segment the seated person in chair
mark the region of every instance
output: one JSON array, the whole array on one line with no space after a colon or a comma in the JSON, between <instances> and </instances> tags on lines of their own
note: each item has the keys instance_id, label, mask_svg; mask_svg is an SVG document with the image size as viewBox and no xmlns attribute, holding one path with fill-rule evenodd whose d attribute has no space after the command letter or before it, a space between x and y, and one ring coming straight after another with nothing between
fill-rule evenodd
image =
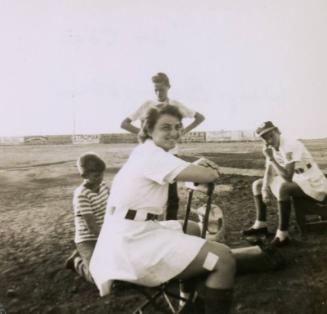
<instances>
[{"instance_id":1,"label":"seated person in chair","mask_svg":"<svg viewBox=\"0 0 327 314\"><path fill-rule=\"evenodd\" d=\"M263 141L265 145L263 149L263 153L266 159L265 172L264 177L255 181L252 186L255 206L257 211L256 220L253 226L250 229L242 231L244 236L250 236L267 234L266 210L271 201L271 193L277 198L279 218L278 228L275 237L272 242L273 245L279 247L289 244L289 236L288 231L291 208L291 198L306 196L319 201L323 201L327 193L327 181L324 175L302 142L284 137L279 130L270 120L262 124L256 131Z\"/></svg>"},{"instance_id":2,"label":"seated person in chair","mask_svg":"<svg viewBox=\"0 0 327 314\"><path fill-rule=\"evenodd\" d=\"M141 143L133 151L127 161L114 178L108 203L104 222L90 264L90 270L102 297L110 292L111 285L114 280L125 281L144 286L152 287L160 285L172 279L191 280L195 277L202 278L198 295L204 300L205 313L229 313L232 300L235 270L235 260L229 247L220 243L208 241L199 237L200 231L196 223L189 222L186 235L182 230L182 223L176 220L158 221L157 216L163 214L167 201L169 184L175 181L191 181L199 183L208 183L216 181L219 175L217 166L206 159L199 164L188 163L168 152L175 146L181 135L182 125L182 115L176 106L166 105L159 108L150 108L145 117L139 137Z\"/></svg>"}]
</instances>

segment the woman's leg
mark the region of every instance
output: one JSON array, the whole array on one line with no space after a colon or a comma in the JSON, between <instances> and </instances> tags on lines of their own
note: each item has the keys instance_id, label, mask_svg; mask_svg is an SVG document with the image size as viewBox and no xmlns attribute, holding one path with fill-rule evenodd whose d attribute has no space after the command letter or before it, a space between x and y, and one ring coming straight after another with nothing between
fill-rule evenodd
<instances>
[{"instance_id":1,"label":"woman's leg","mask_svg":"<svg viewBox=\"0 0 327 314\"><path fill-rule=\"evenodd\" d=\"M254 235L267 234L267 224L266 219L267 207L265 203L263 202L263 198L261 192L263 181L263 179L259 179L255 181L254 181L252 185L252 191L254 203L256 211L256 220L250 229L245 230L241 233L245 236L250 236Z\"/></svg>"},{"instance_id":2,"label":"woman's leg","mask_svg":"<svg viewBox=\"0 0 327 314\"><path fill-rule=\"evenodd\" d=\"M178 277L178 278L183 280L202 275L206 275L199 289L199 294L205 301L206 314L217 313L229 313L232 299L232 290L233 290L236 267L235 259L228 246L215 242L207 241L196 257L190 264Z\"/></svg>"},{"instance_id":3,"label":"woman's leg","mask_svg":"<svg viewBox=\"0 0 327 314\"><path fill-rule=\"evenodd\" d=\"M84 278L89 282L93 283L94 282L89 270L89 265L96 243L96 241L83 241L85 242L78 243L76 244L77 250L78 251L80 256L76 257L74 261L75 270L80 276Z\"/></svg>"},{"instance_id":4,"label":"woman's leg","mask_svg":"<svg viewBox=\"0 0 327 314\"><path fill-rule=\"evenodd\" d=\"M186 279L180 281L180 295L185 299L189 299L193 294L196 288L198 280L194 277ZM186 234L187 234L200 237L201 235L201 229L198 223L197 223L193 221L188 221L186 232ZM183 221L179 221L182 227L183 225ZM180 302L181 306L185 303L184 302Z\"/></svg>"},{"instance_id":5,"label":"woman's leg","mask_svg":"<svg viewBox=\"0 0 327 314\"><path fill-rule=\"evenodd\" d=\"M254 181L252 185L252 190L254 201L255 206L256 210L256 219L257 221L266 222L266 214L267 208L265 203L263 202L262 195L261 191L263 183L263 179L259 179L255 181Z\"/></svg>"},{"instance_id":6,"label":"woman's leg","mask_svg":"<svg viewBox=\"0 0 327 314\"><path fill-rule=\"evenodd\" d=\"M291 197L295 196L296 197L305 196L305 194L302 190L296 183L292 182L282 181L276 189L275 193L274 193L277 198L278 202L278 210L279 218L278 229L275 238L272 243L277 246L281 246L288 243L288 232L290 216L291 208Z\"/></svg>"},{"instance_id":7,"label":"woman's leg","mask_svg":"<svg viewBox=\"0 0 327 314\"><path fill-rule=\"evenodd\" d=\"M186 234L197 236L201 237L201 228L199 224L193 221L188 221L186 232ZM180 220L179 222L183 227L183 224L184 222Z\"/></svg>"},{"instance_id":8,"label":"woman's leg","mask_svg":"<svg viewBox=\"0 0 327 314\"><path fill-rule=\"evenodd\" d=\"M232 288L234 284L234 280L235 270L236 266L235 259L229 247L223 244L217 243L218 242L207 241L193 261L190 264L178 277L181 279L186 279L205 274L208 274L206 281L206 286L212 288Z\"/></svg>"}]
</instances>

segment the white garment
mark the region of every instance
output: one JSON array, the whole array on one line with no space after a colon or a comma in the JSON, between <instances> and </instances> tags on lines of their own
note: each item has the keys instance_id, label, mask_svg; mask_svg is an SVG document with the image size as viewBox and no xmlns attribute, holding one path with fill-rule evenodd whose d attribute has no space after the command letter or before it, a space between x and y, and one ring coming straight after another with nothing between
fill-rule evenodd
<instances>
[{"instance_id":1,"label":"white garment","mask_svg":"<svg viewBox=\"0 0 327 314\"><path fill-rule=\"evenodd\" d=\"M137 146L133 151L128 160L113 180L104 223L99 236L90 264L90 270L101 296L108 294L113 280L123 280L147 286L156 286L173 278L182 272L196 256L206 241L200 238L184 234L179 221L141 221L129 220L124 218L129 209L157 214L163 214L166 207L168 195L168 186L182 170L189 166L189 163L177 158L170 153L155 145L152 140L148 140L143 144Z\"/></svg>"},{"instance_id":2,"label":"white garment","mask_svg":"<svg viewBox=\"0 0 327 314\"><path fill-rule=\"evenodd\" d=\"M288 139L280 135L280 142L279 151L274 150L274 159L283 167L290 163L295 162L295 172L293 176L293 181L302 189L304 193L319 201L323 201L327 194L327 180L324 174L320 169L309 152L305 147L303 143L298 140ZM280 177L274 177L270 184L270 188L275 195L283 179ZM266 162L270 163L268 158ZM297 173L300 169L301 173Z\"/></svg>"},{"instance_id":3,"label":"white garment","mask_svg":"<svg viewBox=\"0 0 327 314\"><path fill-rule=\"evenodd\" d=\"M190 164L176 157L154 144L153 140L147 139L145 143L137 146L133 151L127 161L116 175L112 184L109 198L107 204L107 209L115 207L115 215L122 211L124 215L127 209L132 209L138 210L141 209L146 209L150 212L158 215L162 214L167 202L168 194L168 183L173 183L176 176Z\"/></svg>"},{"instance_id":4,"label":"white garment","mask_svg":"<svg viewBox=\"0 0 327 314\"><path fill-rule=\"evenodd\" d=\"M140 120L141 124L144 118L146 113L150 108L159 106L164 104L168 104L177 107L181 113L184 119L185 118L194 118L196 112L179 102L175 100L169 99L168 99L163 102L161 102L153 100L149 100L144 103L133 113L128 116L128 117L131 121L135 121ZM176 156L179 152L180 150L177 144L172 150L171 148L170 152Z\"/></svg>"},{"instance_id":5,"label":"white garment","mask_svg":"<svg viewBox=\"0 0 327 314\"><path fill-rule=\"evenodd\" d=\"M141 120L143 120L145 115L149 108L158 106L164 104L169 104L178 108L184 118L193 118L196 112L192 110L181 103L175 100L166 99L168 100L161 102L153 100L149 100L144 103L134 112L127 117L132 121Z\"/></svg>"}]
</instances>

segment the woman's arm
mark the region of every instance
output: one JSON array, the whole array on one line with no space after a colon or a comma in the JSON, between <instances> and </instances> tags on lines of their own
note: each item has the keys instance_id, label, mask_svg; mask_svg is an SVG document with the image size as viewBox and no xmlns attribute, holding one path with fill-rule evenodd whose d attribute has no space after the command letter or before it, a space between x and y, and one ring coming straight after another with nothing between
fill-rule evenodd
<instances>
[{"instance_id":1,"label":"woman's arm","mask_svg":"<svg viewBox=\"0 0 327 314\"><path fill-rule=\"evenodd\" d=\"M199 160L192 164L187 167L176 176L176 180L179 181L189 181L197 183L206 183L213 182L217 180L219 176L219 173L218 166L211 161L204 158L199 159Z\"/></svg>"},{"instance_id":2,"label":"woman's arm","mask_svg":"<svg viewBox=\"0 0 327 314\"><path fill-rule=\"evenodd\" d=\"M288 163L285 167L282 166L275 160L272 148L270 147L265 147L263 151L263 152L266 157L270 162L272 166L277 173L277 174L283 178L287 181L292 181L292 177L293 177L295 166L295 162Z\"/></svg>"},{"instance_id":3,"label":"woman's arm","mask_svg":"<svg viewBox=\"0 0 327 314\"><path fill-rule=\"evenodd\" d=\"M263 178L263 184L261 190L262 197L264 202L266 205L270 205L271 201L270 183L272 179L273 175L272 166L268 160L266 160L266 166Z\"/></svg>"},{"instance_id":4,"label":"woman's arm","mask_svg":"<svg viewBox=\"0 0 327 314\"><path fill-rule=\"evenodd\" d=\"M263 181L262 190L269 190L269 184L271 180L272 176L272 166L267 160L265 170L263 178Z\"/></svg>"},{"instance_id":5,"label":"woman's arm","mask_svg":"<svg viewBox=\"0 0 327 314\"><path fill-rule=\"evenodd\" d=\"M295 162L290 163L283 167L277 163L275 159L274 159L270 161L275 171L282 177L287 181L291 182L293 177L295 166Z\"/></svg>"}]
</instances>

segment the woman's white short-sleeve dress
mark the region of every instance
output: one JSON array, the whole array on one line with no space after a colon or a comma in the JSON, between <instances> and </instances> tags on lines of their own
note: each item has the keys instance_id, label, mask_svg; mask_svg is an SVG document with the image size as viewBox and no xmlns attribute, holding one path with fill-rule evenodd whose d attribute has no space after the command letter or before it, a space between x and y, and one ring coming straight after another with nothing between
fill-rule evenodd
<instances>
[{"instance_id":1,"label":"woman's white short-sleeve dress","mask_svg":"<svg viewBox=\"0 0 327 314\"><path fill-rule=\"evenodd\" d=\"M280 143L278 152L274 148L273 152L275 160L283 167L290 163L295 163L295 172L292 179L302 190L305 194L319 201L323 201L327 195L327 181L325 176L315 161L310 153L306 148L303 143L298 140L291 139L280 136ZM280 185L285 181L281 176L275 176L270 183L270 188L274 195L277 197ZM269 164L270 160L266 160L267 164ZM297 173L299 168L302 172Z\"/></svg>"},{"instance_id":2,"label":"woman's white short-sleeve dress","mask_svg":"<svg viewBox=\"0 0 327 314\"><path fill-rule=\"evenodd\" d=\"M162 215L166 207L168 192L168 185L173 182L177 175L190 164L157 147L152 140L146 140L146 142L137 146L131 154L128 160L115 177L113 181L107 207L105 218L90 264L90 271L102 297L110 292L111 285L114 280L126 281L146 286L157 286L175 277L183 271L196 256L206 241L198 237L183 234L181 224L176 221L143 220L147 213ZM128 209L136 210L138 219L132 220L124 219Z\"/></svg>"}]
</instances>

